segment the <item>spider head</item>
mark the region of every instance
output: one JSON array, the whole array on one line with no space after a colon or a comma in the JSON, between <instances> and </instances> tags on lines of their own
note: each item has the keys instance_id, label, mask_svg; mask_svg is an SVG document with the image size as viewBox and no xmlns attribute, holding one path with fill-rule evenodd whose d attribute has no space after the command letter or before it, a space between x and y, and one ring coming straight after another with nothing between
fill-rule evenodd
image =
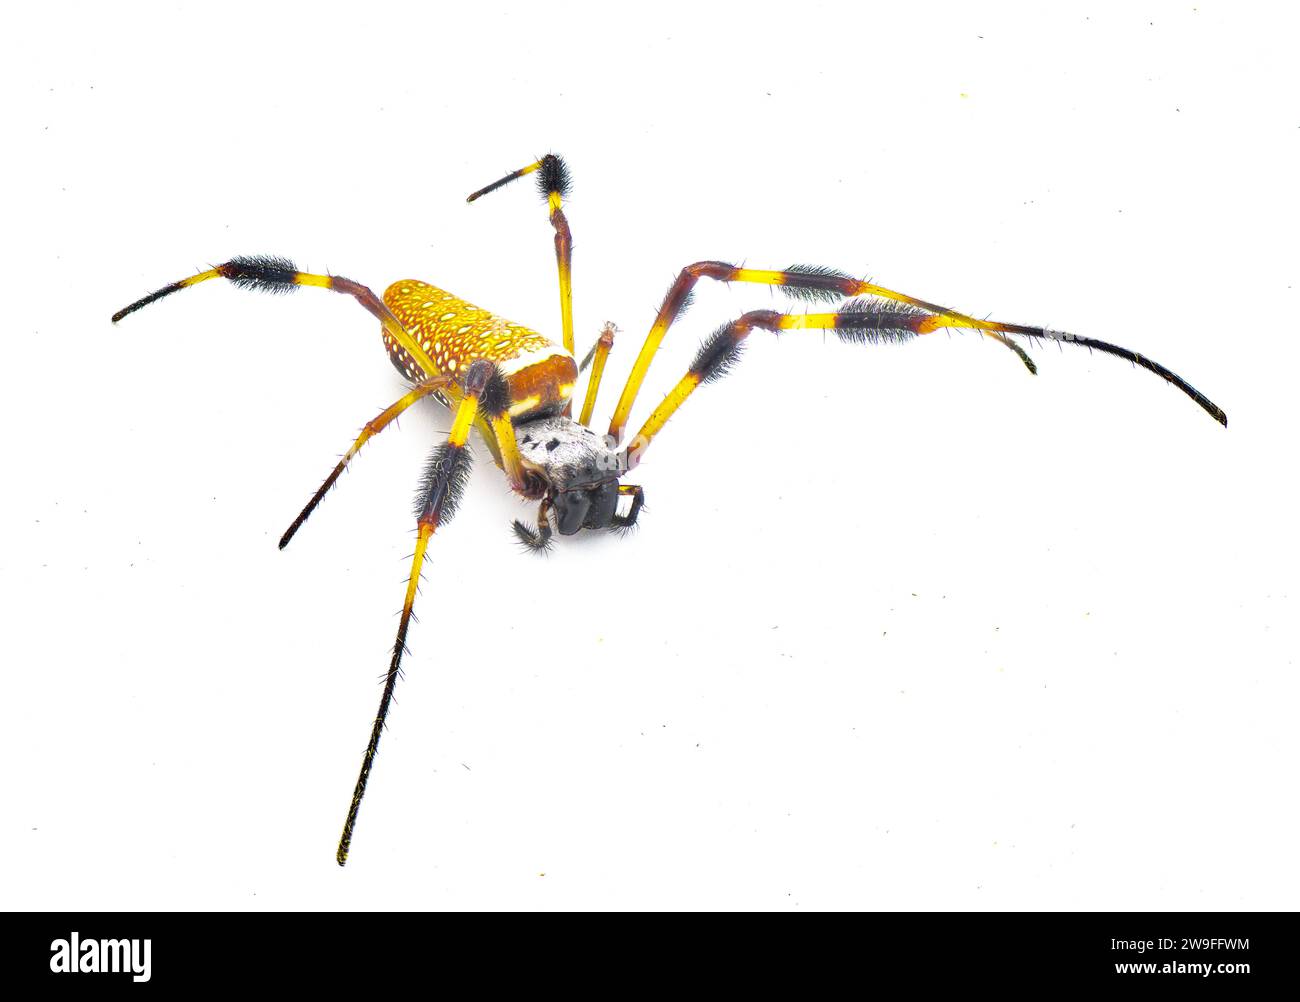
<instances>
[{"instance_id":1,"label":"spider head","mask_svg":"<svg viewBox=\"0 0 1300 1002\"><path fill-rule=\"evenodd\" d=\"M548 416L516 426L516 438L525 470L534 479L536 496L545 498L553 511L558 533L571 536L583 529L599 529L628 524L617 511L620 494L619 477L625 470L621 453L590 429L568 418Z\"/></svg>"},{"instance_id":2,"label":"spider head","mask_svg":"<svg viewBox=\"0 0 1300 1002\"><path fill-rule=\"evenodd\" d=\"M550 495L557 522L556 528L561 535L572 535L583 529L601 529L613 526L619 494L617 479L591 485L556 491Z\"/></svg>"}]
</instances>

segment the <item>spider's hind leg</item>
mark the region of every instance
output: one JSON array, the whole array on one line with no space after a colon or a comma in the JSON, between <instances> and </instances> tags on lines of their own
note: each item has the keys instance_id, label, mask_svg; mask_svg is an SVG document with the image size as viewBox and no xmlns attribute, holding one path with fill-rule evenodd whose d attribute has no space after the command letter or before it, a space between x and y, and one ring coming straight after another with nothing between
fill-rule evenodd
<instances>
[{"instance_id":1,"label":"spider's hind leg","mask_svg":"<svg viewBox=\"0 0 1300 1002\"><path fill-rule=\"evenodd\" d=\"M382 431L418 400L430 395L439 395L453 383L450 376L438 376L416 387L382 412L374 419L366 424L354 442L301 512L281 537L278 548L284 549L340 477L352 459L369 440Z\"/></svg>"},{"instance_id":2,"label":"spider's hind leg","mask_svg":"<svg viewBox=\"0 0 1300 1002\"><path fill-rule=\"evenodd\" d=\"M115 313L111 319L114 324L140 309L174 293L212 279L223 278L240 288L272 293L289 293L300 287L313 287L327 289L353 298L383 325L385 333L412 358L427 377L438 375L437 366L424 349L404 328L380 298L368 287L341 276L316 274L301 271L289 260L278 256L252 255L239 256L205 271L175 282L139 299Z\"/></svg>"},{"instance_id":3,"label":"spider's hind leg","mask_svg":"<svg viewBox=\"0 0 1300 1002\"><path fill-rule=\"evenodd\" d=\"M337 481L352 459L369 440L382 431L417 401L429 396L437 397L457 408L462 398L462 390L451 375L440 375L421 383L365 425L357 438L280 540L279 547L283 550ZM478 429L496 464L506 471L515 490L522 487L524 477L509 415L510 393L507 381L494 368L490 373L479 396L472 422Z\"/></svg>"}]
</instances>

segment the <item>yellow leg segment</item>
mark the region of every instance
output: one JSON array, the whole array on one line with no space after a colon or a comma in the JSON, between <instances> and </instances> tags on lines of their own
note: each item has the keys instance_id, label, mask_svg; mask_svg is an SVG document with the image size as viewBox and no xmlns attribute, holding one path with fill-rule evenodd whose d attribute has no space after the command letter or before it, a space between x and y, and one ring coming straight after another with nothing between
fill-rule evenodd
<instances>
[{"instance_id":1,"label":"yellow leg segment","mask_svg":"<svg viewBox=\"0 0 1300 1002\"><path fill-rule=\"evenodd\" d=\"M682 270L667 295L635 361L612 417L609 433L615 442L621 441L637 396L655 356L669 328L684 309L698 280L704 278L725 282L743 282L801 290L807 298L837 299L855 296L869 296L900 303L932 314L928 328L919 333L945 328L968 328L988 333L1016 352L1033 371L1032 364L1022 350L996 332L1007 329L1009 325L979 320L938 305L868 282L854 279L849 276L816 269L779 271L741 268L722 262L705 261L693 264Z\"/></svg>"},{"instance_id":2,"label":"yellow leg segment","mask_svg":"<svg viewBox=\"0 0 1300 1002\"><path fill-rule=\"evenodd\" d=\"M579 419L579 423L585 426L589 426L607 359L613 344L616 329L612 323L606 323L595 348L587 389Z\"/></svg>"},{"instance_id":3,"label":"yellow leg segment","mask_svg":"<svg viewBox=\"0 0 1300 1002\"><path fill-rule=\"evenodd\" d=\"M444 389L452 383L449 376L439 376L419 385L383 411L374 419L366 424L354 442L305 507L281 537L279 548L284 549L339 478L352 459L371 438L381 432L417 401Z\"/></svg>"},{"instance_id":4,"label":"yellow leg segment","mask_svg":"<svg viewBox=\"0 0 1300 1002\"><path fill-rule=\"evenodd\" d=\"M572 354L575 349L572 309L572 241L571 232L562 208L564 198L569 192L571 184L567 167L561 158L553 154L549 154L467 196L467 202L473 202L482 196L526 175L540 172L539 185L547 200L549 219L555 231L555 247L559 285L563 346Z\"/></svg>"},{"instance_id":5,"label":"yellow leg segment","mask_svg":"<svg viewBox=\"0 0 1300 1002\"><path fill-rule=\"evenodd\" d=\"M224 278L243 288L274 292L291 291L301 286L323 288L351 296L380 321L386 331L416 362L428 377L438 376L439 371L433 360L415 339L410 336L381 300L367 287L343 277L300 272L290 261L282 258L262 256L235 257L224 264L171 284L140 299L114 314L111 322L116 323L128 315L170 294L214 278Z\"/></svg>"},{"instance_id":6,"label":"yellow leg segment","mask_svg":"<svg viewBox=\"0 0 1300 1002\"><path fill-rule=\"evenodd\" d=\"M423 507L417 523L417 539L394 648L377 715L373 725L336 854L336 861L341 866L346 864L361 802L364 795L400 671L423 563L429 542L436 530L449 519L469 471L468 458L465 447L469 432L475 421L481 396L493 369L491 363L480 361L472 365L465 379L463 397L457 408L447 442L434 455L425 484Z\"/></svg>"}]
</instances>

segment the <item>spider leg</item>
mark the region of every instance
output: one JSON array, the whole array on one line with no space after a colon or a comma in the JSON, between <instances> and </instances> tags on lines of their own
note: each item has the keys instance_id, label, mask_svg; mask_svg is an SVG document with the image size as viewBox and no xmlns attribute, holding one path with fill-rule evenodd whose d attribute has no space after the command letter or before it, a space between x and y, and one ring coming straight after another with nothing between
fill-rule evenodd
<instances>
[{"instance_id":1,"label":"spider leg","mask_svg":"<svg viewBox=\"0 0 1300 1002\"><path fill-rule=\"evenodd\" d=\"M301 272L287 259L265 256L244 256L173 283L133 303L113 315L114 323L147 305L176 292L212 278L227 278L239 287L274 293L292 292L302 285L325 288L350 296L381 322L386 335L401 347L415 367L408 378L423 370L426 379L418 381L414 390L390 407L364 428L362 434L280 540L283 549L337 479L349 461L365 442L420 398L435 392L454 405L460 394L454 377L442 375L421 343L411 336L378 296L367 287L340 276L321 275ZM509 416L502 411L484 408L473 418L495 460L506 472L514 488L523 489L524 475ZM491 399L509 400L505 381L494 374L491 380Z\"/></svg>"},{"instance_id":2,"label":"spider leg","mask_svg":"<svg viewBox=\"0 0 1300 1002\"><path fill-rule=\"evenodd\" d=\"M366 424L354 442L308 503L282 536L279 542L279 548L284 549L342 474L351 460L370 439L382 431L418 400L446 389L452 382L451 376L439 376L419 385L383 411L374 419Z\"/></svg>"},{"instance_id":3,"label":"spider leg","mask_svg":"<svg viewBox=\"0 0 1300 1002\"><path fill-rule=\"evenodd\" d=\"M592 368L579 419L579 423L585 426L589 426L608 355L613 345L616 327L607 321L596 344L592 350Z\"/></svg>"},{"instance_id":4,"label":"spider leg","mask_svg":"<svg viewBox=\"0 0 1300 1002\"><path fill-rule=\"evenodd\" d=\"M789 329L831 329L847 342L868 344L899 342L933 331L937 326L949 326L948 315L934 315L912 305L896 306L876 300L851 300L836 313L792 314L767 310L753 311L717 329L701 346L686 375L667 394L623 452L627 469L634 468L655 436L698 386L719 380L733 368L740 356L745 339L756 328L778 333ZM1227 417L1215 404L1180 377L1158 363L1118 346L1039 328L999 325L1001 331L1033 338L1070 341L1126 359L1158 375L1182 390L1225 426Z\"/></svg>"},{"instance_id":5,"label":"spider leg","mask_svg":"<svg viewBox=\"0 0 1300 1002\"><path fill-rule=\"evenodd\" d=\"M346 863L360 805L364 795L399 675L415 598L428 545L436 530L449 522L461 497L471 469L471 455L465 446L482 398L487 397L494 367L490 362L479 360L471 365L465 377L463 396L457 408L448 440L433 451L417 501L417 540L396 639L379 706L336 854L336 860L341 867Z\"/></svg>"},{"instance_id":6,"label":"spider leg","mask_svg":"<svg viewBox=\"0 0 1300 1002\"><path fill-rule=\"evenodd\" d=\"M474 423L497 465L505 472L511 488L529 497L535 496L524 469L509 411L514 401L507 381L493 365L492 374L480 399ZM442 391L453 406L462 399L459 386L453 381Z\"/></svg>"},{"instance_id":7,"label":"spider leg","mask_svg":"<svg viewBox=\"0 0 1300 1002\"><path fill-rule=\"evenodd\" d=\"M404 328L379 297L368 287L342 277L301 272L287 259L270 256L241 256L203 272L175 282L140 299L114 314L111 321L115 324L128 315L158 300L181 290L213 278L225 278L242 288L275 293L291 292L302 286L313 286L332 290L350 296L381 322L386 333L396 341L430 378L439 374L434 362L423 348Z\"/></svg>"},{"instance_id":8,"label":"spider leg","mask_svg":"<svg viewBox=\"0 0 1300 1002\"><path fill-rule=\"evenodd\" d=\"M618 528L629 529L636 524L639 515L644 506L644 491L640 485L619 485L619 496L629 496L633 498L630 508L626 514L614 516L614 525Z\"/></svg>"},{"instance_id":9,"label":"spider leg","mask_svg":"<svg viewBox=\"0 0 1300 1002\"><path fill-rule=\"evenodd\" d=\"M683 269L670 288L631 371L610 423L609 434L616 443L621 441L633 405L649 367L669 327L689 304L694 285L702 277L724 282L749 282L778 287L792 298L810 302L836 302L848 296L867 296L898 303L922 318L908 323L911 333L923 334L946 328L974 330L994 338L1015 351L1031 372L1037 371L1026 353L1007 334L1074 343L1125 358L1165 378L1191 397L1215 419L1226 425L1224 412L1166 368L1130 350L1112 344L1043 328L973 318L962 313L826 268L796 265L781 271L741 268L720 261L698 262ZM812 315L788 322L786 326L817 326L820 318L847 314L863 304L851 303L841 308L841 314ZM819 325L832 328L837 324L827 321Z\"/></svg>"},{"instance_id":10,"label":"spider leg","mask_svg":"<svg viewBox=\"0 0 1300 1002\"><path fill-rule=\"evenodd\" d=\"M555 231L555 248L559 281L563 345L570 353L574 353L574 335L572 313L572 238L570 229L562 209L563 199L571 192L571 179L567 166L561 158L554 154L548 154L538 160L469 195L466 202L472 202L484 195L528 174L539 172L538 185L543 196L547 199L550 222Z\"/></svg>"},{"instance_id":11,"label":"spider leg","mask_svg":"<svg viewBox=\"0 0 1300 1002\"><path fill-rule=\"evenodd\" d=\"M519 520L514 521L512 527L515 534L522 545L533 552L544 553L551 549L553 532L549 518L549 512L552 506L550 499L546 498L540 503L537 519L537 529L534 530Z\"/></svg>"}]
</instances>

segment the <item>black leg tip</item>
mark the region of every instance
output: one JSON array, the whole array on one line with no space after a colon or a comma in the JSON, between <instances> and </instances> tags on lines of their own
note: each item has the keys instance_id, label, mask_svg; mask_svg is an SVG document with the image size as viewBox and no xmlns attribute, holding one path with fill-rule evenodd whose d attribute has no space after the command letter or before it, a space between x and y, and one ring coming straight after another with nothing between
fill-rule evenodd
<instances>
[{"instance_id":1,"label":"black leg tip","mask_svg":"<svg viewBox=\"0 0 1300 1002\"><path fill-rule=\"evenodd\" d=\"M552 538L549 532L540 532L526 525L519 520L515 520L511 526L517 539L524 548L532 552L545 554L552 548Z\"/></svg>"}]
</instances>

